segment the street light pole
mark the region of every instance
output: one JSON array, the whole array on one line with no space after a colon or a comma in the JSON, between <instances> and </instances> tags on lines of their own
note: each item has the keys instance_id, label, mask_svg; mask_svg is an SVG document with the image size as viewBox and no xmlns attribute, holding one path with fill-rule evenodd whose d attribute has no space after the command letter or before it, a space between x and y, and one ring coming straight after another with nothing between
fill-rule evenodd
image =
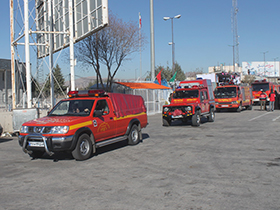
<instances>
[{"instance_id":1,"label":"street light pole","mask_svg":"<svg viewBox=\"0 0 280 210\"><path fill-rule=\"evenodd\" d=\"M175 70L174 67L174 39L173 24L173 19L175 18L171 18L171 24L172 38L172 74L176 73L173 71Z\"/></svg>"},{"instance_id":2,"label":"street light pole","mask_svg":"<svg viewBox=\"0 0 280 210\"><path fill-rule=\"evenodd\" d=\"M229 45L227 46L233 47L233 72L235 72L235 50L234 49L235 45Z\"/></svg>"},{"instance_id":3,"label":"street light pole","mask_svg":"<svg viewBox=\"0 0 280 210\"><path fill-rule=\"evenodd\" d=\"M277 57L275 58L274 59L274 75L276 78L276 60L279 58Z\"/></svg>"},{"instance_id":4,"label":"street light pole","mask_svg":"<svg viewBox=\"0 0 280 210\"><path fill-rule=\"evenodd\" d=\"M166 17L162 18L165 20L169 20L170 18L171 22L171 26L172 38L172 44L171 42L172 48L172 73L174 76L175 70L175 52L174 54L175 49L173 48L175 48L174 44L175 46L174 40L173 25L173 20L174 18L178 19L182 16L181 15L177 15L173 17Z\"/></svg>"},{"instance_id":5,"label":"street light pole","mask_svg":"<svg viewBox=\"0 0 280 210\"><path fill-rule=\"evenodd\" d=\"M264 73L263 71L263 76L265 76L265 54L269 52L267 51L262 53L264 54L264 69L263 67L264 71L263 69Z\"/></svg>"}]
</instances>

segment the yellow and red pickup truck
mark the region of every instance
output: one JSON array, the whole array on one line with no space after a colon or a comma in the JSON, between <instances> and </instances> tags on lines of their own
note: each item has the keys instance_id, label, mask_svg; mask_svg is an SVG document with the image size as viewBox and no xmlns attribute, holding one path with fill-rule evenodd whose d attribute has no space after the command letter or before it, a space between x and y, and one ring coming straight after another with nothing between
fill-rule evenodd
<instances>
[{"instance_id":1,"label":"yellow and red pickup truck","mask_svg":"<svg viewBox=\"0 0 280 210\"><path fill-rule=\"evenodd\" d=\"M68 94L69 98L62 100L56 104L46 117L36 119L24 123L21 128L18 140L20 145L24 151L34 158L40 157L46 152L49 156L57 152L66 151L70 151L76 160L84 160L89 158L96 150L96 148L108 145L119 141L128 140L128 144L133 145L138 144L142 139L142 129L148 125L146 109L143 98L137 95L114 93L107 93L102 90L89 90L85 91L70 91Z\"/></svg>"}]
</instances>

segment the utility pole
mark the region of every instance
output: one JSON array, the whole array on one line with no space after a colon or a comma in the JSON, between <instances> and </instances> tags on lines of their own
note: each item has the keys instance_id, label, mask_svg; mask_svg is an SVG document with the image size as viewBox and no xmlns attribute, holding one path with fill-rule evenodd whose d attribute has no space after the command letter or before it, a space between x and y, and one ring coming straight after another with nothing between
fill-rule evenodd
<instances>
[{"instance_id":1,"label":"utility pole","mask_svg":"<svg viewBox=\"0 0 280 210\"><path fill-rule=\"evenodd\" d=\"M237 19L238 8L237 7L237 0L232 0L232 7L233 5L232 12L232 26L233 38L234 54L235 59L233 65L237 64L237 66L241 66L239 64L239 43L238 38L239 38L238 34Z\"/></svg>"},{"instance_id":2,"label":"utility pole","mask_svg":"<svg viewBox=\"0 0 280 210\"><path fill-rule=\"evenodd\" d=\"M29 0L24 0L24 16L25 34L25 52L26 78L26 83L27 89L26 87L27 97L27 108L31 108L32 106L32 98L31 79L31 71L30 58L29 33L29 9L28 4Z\"/></svg>"},{"instance_id":3,"label":"utility pole","mask_svg":"<svg viewBox=\"0 0 280 210\"><path fill-rule=\"evenodd\" d=\"M154 13L153 4L153 0L150 0L150 37L151 45L150 43L151 53L151 81L153 82L155 79L155 52L154 35Z\"/></svg>"},{"instance_id":4,"label":"utility pole","mask_svg":"<svg viewBox=\"0 0 280 210\"><path fill-rule=\"evenodd\" d=\"M53 35L51 32L49 35L49 62L50 76L49 74L50 80L50 90L51 106L52 108L55 104L54 103L54 90L53 67L53 46L54 48L53 39ZM53 32L53 8L52 1L49 1L49 23L50 21L49 28L50 26L49 31L52 32Z\"/></svg>"},{"instance_id":5,"label":"utility pole","mask_svg":"<svg viewBox=\"0 0 280 210\"><path fill-rule=\"evenodd\" d=\"M11 72L12 90L12 108L15 109L16 109L16 93L15 76L15 61L14 38L14 15L13 10L14 4L13 0L10 0L10 27L11 45Z\"/></svg>"}]
</instances>

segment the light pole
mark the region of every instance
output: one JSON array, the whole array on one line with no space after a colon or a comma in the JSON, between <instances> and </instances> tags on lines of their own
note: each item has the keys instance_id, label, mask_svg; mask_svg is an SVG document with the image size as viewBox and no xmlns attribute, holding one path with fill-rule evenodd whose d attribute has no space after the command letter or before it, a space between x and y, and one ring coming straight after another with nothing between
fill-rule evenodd
<instances>
[{"instance_id":1,"label":"light pole","mask_svg":"<svg viewBox=\"0 0 280 210\"><path fill-rule=\"evenodd\" d=\"M163 17L164 20L169 20L170 18L171 22L171 26L172 38L171 46L172 44L172 74L176 73L174 72L175 70L174 59L175 61L174 48L174 43L175 45L174 41L173 28L173 19L176 18L174 19L178 19L182 16L180 15L180 14L173 17Z\"/></svg>"},{"instance_id":2,"label":"light pole","mask_svg":"<svg viewBox=\"0 0 280 210\"><path fill-rule=\"evenodd\" d=\"M274 59L274 73L275 75L274 76L276 77L276 60L279 58L277 57L275 58Z\"/></svg>"},{"instance_id":3,"label":"light pole","mask_svg":"<svg viewBox=\"0 0 280 210\"><path fill-rule=\"evenodd\" d=\"M265 76L265 54L269 52L268 51L264 51L266 52L263 52L264 56L264 69L263 76Z\"/></svg>"},{"instance_id":4,"label":"light pole","mask_svg":"<svg viewBox=\"0 0 280 210\"><path fill-rule=\"evenodd\" d=\"M227 46L233 47L233 72L235 72L235 50L234 49L235 45L229 45Z\"/></svg>"}]
</instances>

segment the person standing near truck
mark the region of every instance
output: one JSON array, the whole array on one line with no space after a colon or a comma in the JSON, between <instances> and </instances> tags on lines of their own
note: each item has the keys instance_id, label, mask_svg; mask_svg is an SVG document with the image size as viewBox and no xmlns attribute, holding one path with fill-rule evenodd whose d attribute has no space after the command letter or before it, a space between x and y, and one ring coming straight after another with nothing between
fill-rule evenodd
<instances>
[{"instance_id":1,"label":"person standing near truck","mask_svg":"<svg viewBox=\"0 0 280 210\"><path fill-rule=\"evenodd\" d=\"M273 93L273 89L272 89L269 95L270 102L269 103L269 111L274 111L275 102L275 98L276 96L274 92Z\"/></svg>"},{"instance_id":2,"label":"person standing near truck","mask_svg":"<svg viewBox=\"0 0 280 210\"><path fill-rule=\"evenodd\" d=\"M266 106L267 94L262 90L264 89L259 90L261 91L260 98L259 96L260 104L260 110L266 110Z\"/></svg>"}]
</instances>

